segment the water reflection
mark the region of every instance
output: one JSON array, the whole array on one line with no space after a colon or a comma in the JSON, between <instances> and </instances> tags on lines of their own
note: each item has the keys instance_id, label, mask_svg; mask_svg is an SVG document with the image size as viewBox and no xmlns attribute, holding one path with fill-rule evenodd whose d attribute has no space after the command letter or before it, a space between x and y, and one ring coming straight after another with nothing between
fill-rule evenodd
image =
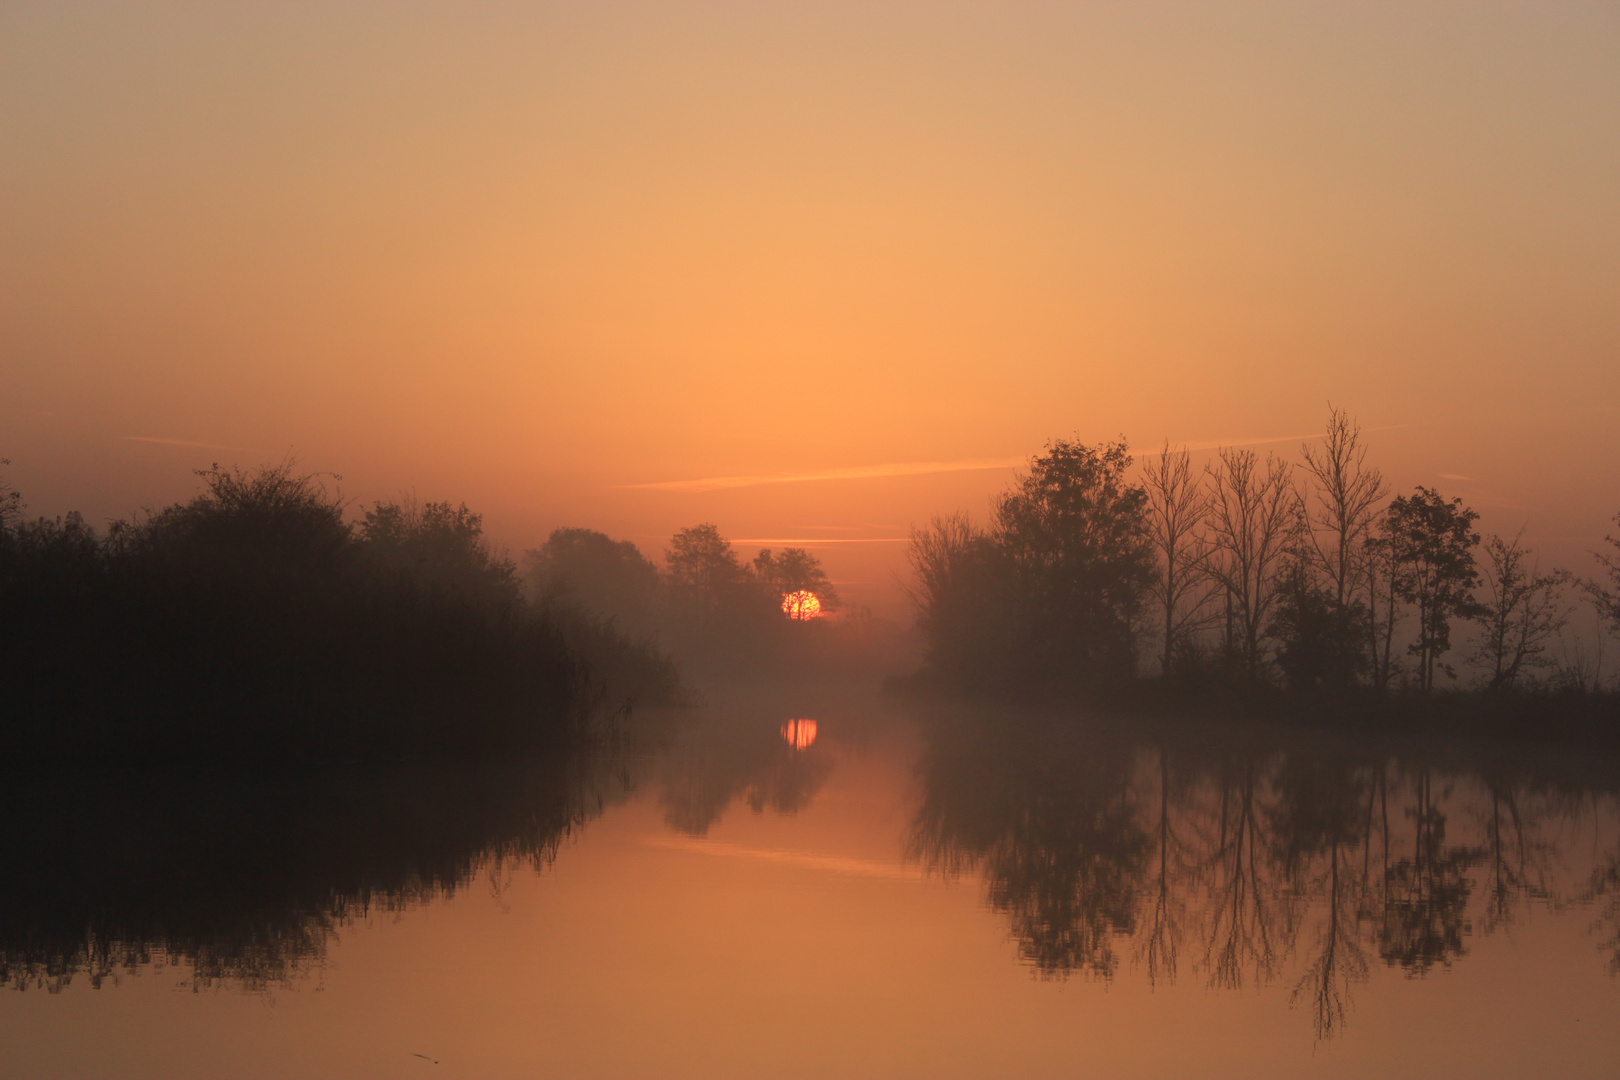
<instances>
[{"instance_id":1,"label":"water reflection","mask_svg":"<svg viewBox=\"0 0 1620 1080\"><path fill-rule=\"evenodd\" d=\"M1144 733L1011 716L931 716L927 750L919 767L923 793L908 845L913 858L946 876L981 875L989 905L1008 920L1022 956L1042 977L1116 977L1127 963L1151 984L1187 976L1226 991L1288 979L1295 1003L1309 1007L1318 1037L1332 1037L1346 1021L1355 988L1381 966L1417 979L1463 960L1476 936L1509 929L1529 903L1552 907L1592 904L1611 970L1620 970L1620 848L1616 839L1615 771L1505 747L1405 747L1254 731Z\"/></svg>"},{"instance_id":2,"label":"water reflection","mask_svg":"<svg viewBox=\"0 0 1620 1080\"><path fill-rule=\"evenodd\" d=\"M658 771L665 822L671 828L691 836L704 836L735 801L741 799L756 813L793 814L808 806L827 780L832 766L823 746L816 746L816 722L804 720L779 721L768 708L738 707L693 718L677 743L666 751Z\"/></svg>"},{"instance_id":3,"label":"water reflection","mask_svg":"<svg viewBox=\"0 0 1620 1080\"><path fill-rule=\"evenodd\" d=\"M14 778L0 787L6 829L0 831L0 858L8 883L0 892L0 985L58 991L82 975L94 986L137 966L189 965L194 988L223 983L258 989L295 978L323 958L334 932L354 919L448 895L486 873L496 881L506 865L547 865L565 836L628 791L628 776L608 759L579 757L565 761L306 771L281 775L224 772L109 774Z\"/></svg>"},{"instance_id":4,"label":"water reflection","mask_svg":"<svg viewBox=\"0 0 1620 1080\"><path fill-rule=\"evenodd\" d=\"M783 740L796 750L805 750L816 741L818 726L814 719L789 719L782 725L781 734Z\"/></svg>"}]
</instances>

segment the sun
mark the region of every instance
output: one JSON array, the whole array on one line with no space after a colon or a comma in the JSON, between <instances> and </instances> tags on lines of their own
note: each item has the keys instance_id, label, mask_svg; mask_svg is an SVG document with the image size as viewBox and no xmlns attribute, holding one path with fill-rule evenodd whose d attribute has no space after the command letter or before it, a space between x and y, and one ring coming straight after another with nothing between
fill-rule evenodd
<instances>
[{"instance_id":1,"label":"sun","mask_svg":"<svg viewBox=\"0 0 1620 1080\"><path fill-rule=\"evenodd\" d=\"M782 602L782 610L792 620L809 620L820 616L822 609L821 601L814 593L807 590L799 590L785 595Z\"/></svg>"}]
</instances>

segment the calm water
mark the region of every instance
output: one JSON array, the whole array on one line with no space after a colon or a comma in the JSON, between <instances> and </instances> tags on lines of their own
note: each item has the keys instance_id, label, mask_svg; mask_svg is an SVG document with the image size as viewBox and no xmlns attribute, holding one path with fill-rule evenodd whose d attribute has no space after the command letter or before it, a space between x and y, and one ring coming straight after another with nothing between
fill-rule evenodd
<instances>
[{"instance_id":1,"label":"calm water","mask_svg":"<svg viewBox=\"0 0 1620 1080\"><path fill-rule=\"evenodd\" d=\"M1620 1059L1620 770L1581 758L1481 746L1310 737L1282 732L1079 725L986 708L900 707L857 692L785 693L726 693L678 723L664 746L547 767L349 769L249 780L234 775L58 776L6 784L5 888L0 891L0 1072L7 1076L409 1077L1026 1076L1615 1076Z\"/></svg>"}]
</instances>

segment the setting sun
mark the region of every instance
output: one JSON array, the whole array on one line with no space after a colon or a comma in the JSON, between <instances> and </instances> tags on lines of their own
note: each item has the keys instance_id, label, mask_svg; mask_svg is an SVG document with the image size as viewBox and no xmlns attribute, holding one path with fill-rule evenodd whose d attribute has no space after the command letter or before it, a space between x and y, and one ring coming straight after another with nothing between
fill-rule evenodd
<instances>
[{"instance_id":1,"label":"setting sun","mask_svg":"<svg viewBox=\"0 0 1620 1080\"><path fill-rule=\"evenodd\" d=\"M782 610L792 620L807 620L820 617L822 610L822 603L815 593L801 589L785 595L782 602Z\"/></svg>"}]
</instances>

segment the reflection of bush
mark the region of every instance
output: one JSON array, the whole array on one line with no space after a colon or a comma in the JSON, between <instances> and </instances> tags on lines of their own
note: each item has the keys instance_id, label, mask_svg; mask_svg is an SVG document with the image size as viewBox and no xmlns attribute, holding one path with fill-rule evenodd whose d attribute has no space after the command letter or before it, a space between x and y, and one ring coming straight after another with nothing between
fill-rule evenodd
<instances>
[{"instance_id":1,"label":"reflection of bush","mask_svg":"<svg viewBox=\"0 0 1620 1080\"><path fill-rule=\"evenodd\" d=\"M478 517L464 507L379 505L353 531L345 524L341 502L285 465L252 473L213 470L201 495L136 524L120 523L102 538L76 516L0 531L0 664L11 698L0 746L12 754L214 754L314 758L458 751L559 741L580 721L590 677L553 620L520 600L512 567L487 549ZM674 692L673 669L646 650L597 632L590 649L627 680L621 692L666 698Z\"/></svg>"},{"instance_id":2,"label":"reflection of bush","mask_svg":"<svg viewBox=\"0 0 1620 1080\"><path fill-rule=\"evenodd\" d=\"M356 918L449 894L498 861L548 864L560 841L625 790L600 766L552 760L480 765L329 770L276 776L223 771L178 775L61 775L0 785L7 828L0 835L0 859L8 884L0 893L0 985L57 989L82 974L94 984L123 970L160 961L190 967L194 986L219 981L259 988L289 979L322 958L334 932Z\"/></svg>"}]
</instances>

